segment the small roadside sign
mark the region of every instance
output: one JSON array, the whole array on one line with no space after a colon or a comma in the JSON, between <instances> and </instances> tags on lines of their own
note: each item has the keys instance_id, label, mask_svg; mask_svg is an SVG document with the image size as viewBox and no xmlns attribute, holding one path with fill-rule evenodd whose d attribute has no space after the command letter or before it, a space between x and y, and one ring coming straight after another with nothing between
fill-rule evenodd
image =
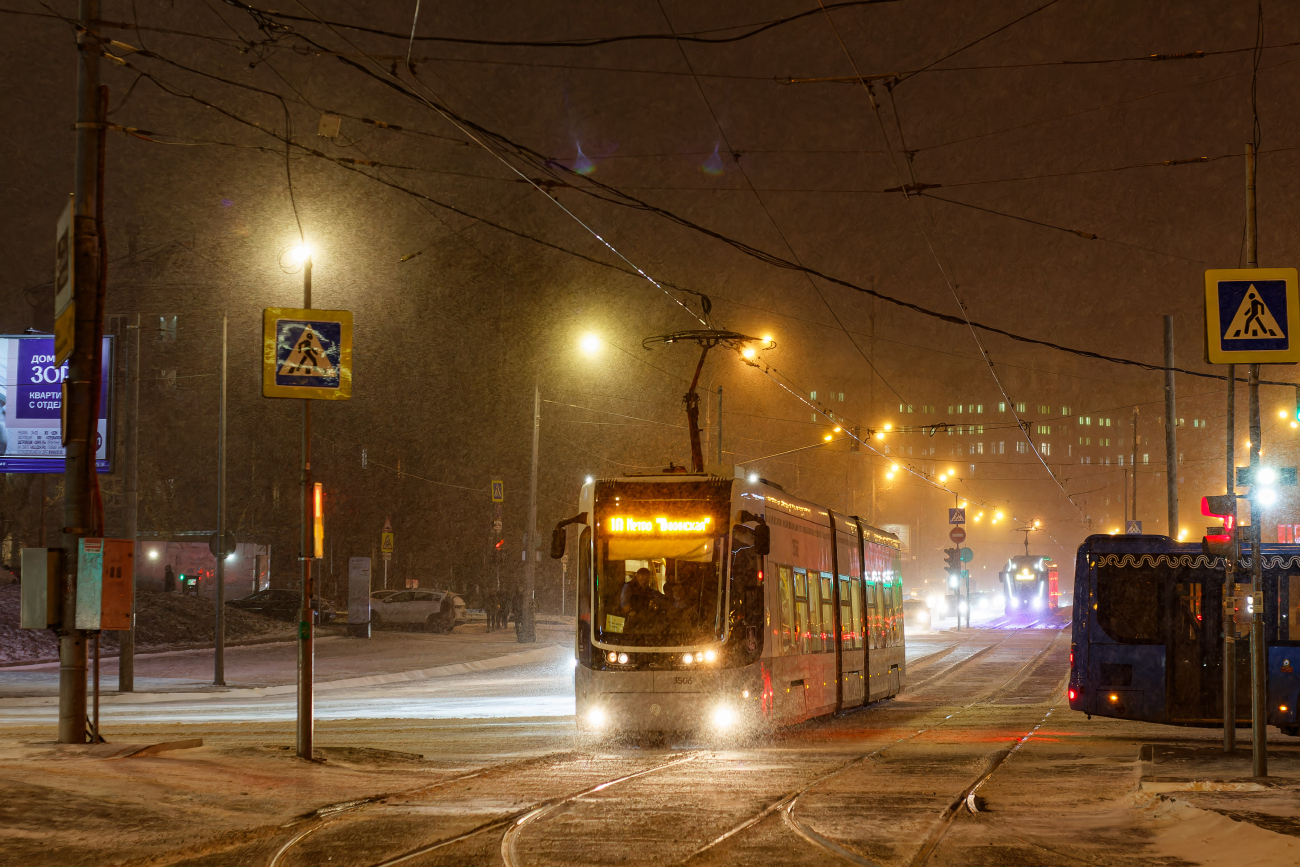
<instances>
[{"instance_id":1,"label":"small roadside sign","mask_svg":"<svg viewBox=\"0 0 1300 867\"><path fill-rule=\"evenodd\" d=\"M54 301L55 323L55 366L61 365L70 355L73 348L75 329L74 283L73 197L69 195L68 201L58 221L56 228L55 297Z\"/></svg>"},{"instance_id":2,"label":"small roadside sign","mask_svg":"<svg viewBox=\"0 0 1300 867\"><path fill-rule=\"evenodd\" d=\"M1205 272L1206 361L1213 364L1254 363L1289 364L1300 362L1300 289L1295 268L1213 269Z\"/></svg>"},{"instance_id":3,"label":"small roadside sign","mask_svg":"<svg viewBox=\"0 0 1300 867\"><path fill-rule=\"evenodd\" d=\"M392 529L390 520L386 519L384 527L381 533L381 551L386 558L394 552L395 548L395 535Z\"/></svg>"},{"instance_id":4,"label":"small roadside sign","mask_svg":"<svg viewBox=\"0 0 1300 867\"><path fill-rule=\"evenodd\" d=\"M954 543L960 545L966 540L966 532L962 526L958 525L952 528L949 534L950 540Z\"/></svg>"},{"instance_id":5,"label":"small roadside sign","mask_svg":"<svg viewBox=\"0 0 1300 867\"><path fill-rule=\"evenodd\" d=\"M965 563L970 563L973 559L973 552L971 548L967 547L963 547L960 551L959 556L960 562Z\"/></svg>"},{"instance_id":6,"label":"small roadside sign","mask_svg":"<svg viewBox=\"0 0 1300 867\"><path fill-rule=\"evenodd\" d=\"M951 508L948 510L949 514L949 523L952 525L960 525L966 523L965 508Z\"/></svg>"},{"instance_id":7,"label":"small roadside sign","mask_svg":"<svg viewBox=\"0 0 1300 867\"><path fill-rule=\"evenodd\" d=\"M1142 526L1142 522L1137 520L1130 520L1125 522L1125 534L1134 535L1140 535L1143 533Z\"/></svg>"},{"instance_id":8,"label":"small roadside sign","mask_svg":"<svg viewBox=\"0 0 1300 867\"><path fill-rule=\"evenodd\" d=\"M267 397L332 400L345 400L351 398L353 321L351 312L343 311L286 308L265 308L264 313L263 356L263 395Z\"/></svg>"},{"instance_id":9,"label":"small roadside sign","mask_svg":"<svg viewBox=\"0 0 1300 867\"><path fill-rule=\"evenodd\" d=\"M502 503L504 499L504 484L503 480L491 480L491 500L495 503Z\"/></svg>"}]
</instances>

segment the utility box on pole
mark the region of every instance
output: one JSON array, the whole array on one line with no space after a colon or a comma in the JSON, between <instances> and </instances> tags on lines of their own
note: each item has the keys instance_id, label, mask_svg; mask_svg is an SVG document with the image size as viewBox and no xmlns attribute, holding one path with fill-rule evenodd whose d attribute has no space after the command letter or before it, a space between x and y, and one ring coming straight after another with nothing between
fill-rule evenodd
<instances>
[{"instance_id":1,"label":"utility box on pole","mask_svg":"<svg viewBox=\"0 0 1300 867\"><path fill-rule=\"evenodd\" d=\"M372 562L370 557L351 557L349 564L347 635L351 637L370 639L371 635L371 613L370 602Z\"/></svg>"},{"instance_id":2,"label":"utility box on pole","mask_svg":"<svg viewBox=\"0 0 1300 867\"><path fill-rule=\"evenodd\" d=\"M62 574L62 549L26 548L22 549L20 627L26 629L39 629L56 628L61 620L61 607L62 595L60 581Z\"/></svg>"},{"instance_id":3,"label":"utility box on pole","mask_svg":"<svg viewBox=\"0 0 1300 867\"><path fill-rule=\"evenodd\" d=\"M92 631L113 630L128 630L131 626L133 558L134 541L122 539L84 538L79 540L76 580L76 629Z\"/></svg>"}]
</instances>

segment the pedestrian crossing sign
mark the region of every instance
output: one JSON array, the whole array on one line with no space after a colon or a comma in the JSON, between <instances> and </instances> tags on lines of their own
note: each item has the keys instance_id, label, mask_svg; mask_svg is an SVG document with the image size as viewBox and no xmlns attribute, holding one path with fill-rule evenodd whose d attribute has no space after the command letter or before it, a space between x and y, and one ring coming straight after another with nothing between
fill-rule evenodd
<instances>
[{"instance_id":1,"label":"pedestrian crossing sign","mask_svg":"<svg viewBox=\"0 0 1300 867\"><path fill-rule=\"evenodd\" d=\"M1219 269L1206 271L1205 313L1207 345L1206 361L1216 364L1249 363L1290 364L1300 362L1300 291L1297 287L1297 270L1293 268Z\"/></svg>"},{"instance_id":2,"label":"pedestrian crossing sign","mask_svg":"<svg viewBox=\"0 0 1300 867\"><path fill-rule=\"evenodd\" d=\"M352 313L344 311L280 308L266 308L264 312L264 338L263 393L265 397L336 400L350 399L352 382Z\"/></svg>"}]
</instances>

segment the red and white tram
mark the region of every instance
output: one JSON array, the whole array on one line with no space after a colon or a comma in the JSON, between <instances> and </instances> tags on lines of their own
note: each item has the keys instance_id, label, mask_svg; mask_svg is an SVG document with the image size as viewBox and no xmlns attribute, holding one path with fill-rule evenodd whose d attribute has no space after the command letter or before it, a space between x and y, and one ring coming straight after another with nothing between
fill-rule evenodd
<instances>
[{"instance_id":1,"label":"red and white tram","mask_svg":"<svg viewBox=\"0 0 1300 867\"><path fill-rule=\"evenodd\" d=\"M676 473L597 480L580 489L581 514L557 526L551 554L563 555L566 525L579 526L576 653L577 722L582 730L641 732L709 731L788 725L894 695L899 691L905 666L899 544L893 535L784 492L777 484L701 474Z\"/></svg>"}]
</instances>

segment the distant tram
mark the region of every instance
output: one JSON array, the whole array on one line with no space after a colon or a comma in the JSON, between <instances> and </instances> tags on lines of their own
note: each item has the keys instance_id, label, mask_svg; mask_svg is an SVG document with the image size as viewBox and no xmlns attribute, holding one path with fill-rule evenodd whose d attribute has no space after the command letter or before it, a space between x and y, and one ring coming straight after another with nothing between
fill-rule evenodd
<instances>
[{"instance_id":1,"label":"distant tram","mask_svg":"<svg viewBox=\"0 0 1300 867\"><path fill-rule=\"evenodd\" d=\"M1239 601L1229 617L1224 610L1224 560L1203 554L1199 544L1180 544L1163 535L1094 535L1084 540L1077 553L1068 698L1071 709L1092 715L1190 726L1223 727L1223 633L1225 622L1238 638L1236 657L1236 719L1244 727L1251 722L1251 681L1248 633L1253 612L1251 579L1248 556L1242 558L1236 589ZM1296 705L1300 703L1300 550L1294 545L1264 545L1261 553L1267 681L1266 722L1293 736L1300 735Z\"/></svg>"},{"instance_id":2,"label":"distant tram","mask_svg":"<svg viewBox=\"0 0 1300 867\"><path fill-rule=\"evenodd\" d=\"M899 542L895 536L786 493L775 483L723 478L702 473L670 473L592 481L580 489L581 514L557 525L551 555L563 556L566 525L579 526L575 680L578 728L590 732L708 732L787 725L895 695L905 670Z\"/></svg>"},{"instance_id":3,"label":"distant tram","mask_svg":"<svg viewBox=\"0 0 1300 867\"><path fill-rule=\"evenodd\" d=\"M1051 557L1027 556L1015 556L1008 560L1006 567L999 575L1004 594L1005 612L1008 617L1028 617L1057 610L1060 596L1059 583L1059 570Z\"/></svg>"}]
</instances>

